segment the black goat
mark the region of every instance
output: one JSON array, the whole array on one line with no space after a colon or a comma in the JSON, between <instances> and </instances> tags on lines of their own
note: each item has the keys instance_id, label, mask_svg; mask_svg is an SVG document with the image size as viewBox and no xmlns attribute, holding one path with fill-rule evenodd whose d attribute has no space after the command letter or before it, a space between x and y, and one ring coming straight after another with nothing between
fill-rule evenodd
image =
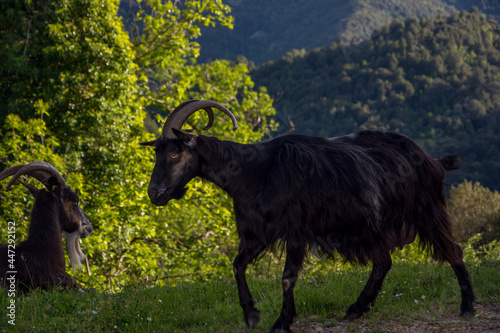
<instances>
[{"instance_id":1,"label":"black goat","mask_svg":"<svg viewBox=\"0 0 500 333\"><path fill-rule=\"evenodd\" d=\"M62 240L62 233L66 238L66 245L69 258L74 270L80 266L85 257L79 245L79 239L87 237L92 231L92 223L85 213L78 204L79 200L76 194L66 183L64 179L53 166L46 162L39 161L24 165L13 166L0 173L0 180L13 175L7 186L7 192L17 179L24 175L32 176L44 184L46 190L42 190L19 180L29 191L35 199L30 221L27 238L15 246L13 238L9 238L9 244L0 244L0 286L5 286L10 289L14 285L20 292L25 292L31 289L54 287L73 287L77 285L74 280L65 270L65 261Z\"/></svg>"},{"instance_id":2,"label":"black goat","mask_svg":"<svg viewBox=\"0 0 500 333\"><path fill-rule=\"evenodd\" d=\"M446 172L460 167L459 155L447 155L438 160L431 158L411 139L402 135L377 131L363 131L331 139L297 135L287 135L264 143L245 145L204 136L194 136L180 129L182 125L193 112L215 106L230 116L236 128L235 118L227 109L212 101L194 101L184 103L171 114L164 125L162 137L142 144L156 147L156 162L148 189L151 202L157 205L166 205L170 199L180 199L186 191L185 186L192 178L198 176L213 182L232 196L238 232L240 239L239 252L234 261L234 271L245 321L249 328L255 328L261 317L245 281L245 271L248 264L266 250L282 248L287 255L282 279L283 305L281 313L270 332L287 332L296 314L293 295L293 290L307 252L312 251L332 258L337 251L350 262L373 263L373 269L366 285L356 302L347 309L346 317L350 320L360 317L373 303L392 264L390 254L393 249L412 243L418 233L422 245L431 251L434 259L448 261L456 273L462 293L461 315L469 316L473 314L474 293L462 256L462 251L453 238L451 223L446 211L446 201L443 182Z\"/></svg>"}]
</instances>

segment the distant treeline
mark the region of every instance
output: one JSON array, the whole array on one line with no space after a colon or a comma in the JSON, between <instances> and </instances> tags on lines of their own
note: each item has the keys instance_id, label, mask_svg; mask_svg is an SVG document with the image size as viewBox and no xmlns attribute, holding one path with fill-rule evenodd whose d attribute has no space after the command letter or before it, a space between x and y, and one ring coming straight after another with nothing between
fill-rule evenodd
<instances>
[{"instance_id":1,"label":"distant treeline","mask_svg":"<svg viewBox=\"0 0 500 333\"><path fill-rule=\"evenodd\" d=\"M270 61L276 60L292 49L304 49L308 51L316 47L326 47L339 39L349 41L357 37L368 38L374 29L382 26L393 20L404 20L408 18L433 18L439 15L450 15L453 11L468 10L474 5L488 18L500 22L500 1L496 0L375 0L259 0L246 1L241 0L227 0L223 2L231 7L231 14L234 18L234 29L230 30L222 27L202 27L202 35L197 40L201 46L200 61L205 62L220 59L234 60L240 54L258 65ZM134 0L121 0L125 4Z\"/></svg>"},{"instance_id":2,"label":"distant treeline","mask_svg":"<svg viewBox=\"0 0 500 333\"><path fill-rule=\"evenodd\" d=\"M446 153L461 152L464 167L450 177L449 181L455 184L465 179L476 181L492 189L500 189L500 25L492 20L488 20L475 9L468 11L456 12L450 16L431 19L395 21L374 32L370 40L357 39L349 43L337 42L328 47L308 52L293 50L278 61L258 67L251 74L257 86L265 86L274 98L281 133L288 131L293 124L296 132L310 135L335 136L362 129L376 129L400 132L417 139L432 156L438 157Z\"/></svg>"}]
</instances>

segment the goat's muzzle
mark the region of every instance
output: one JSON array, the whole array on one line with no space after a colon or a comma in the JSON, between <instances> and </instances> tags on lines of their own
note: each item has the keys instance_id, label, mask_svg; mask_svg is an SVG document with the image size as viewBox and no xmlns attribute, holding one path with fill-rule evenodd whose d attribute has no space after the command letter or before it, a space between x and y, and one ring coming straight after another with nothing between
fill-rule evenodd
<instances>
[{"instance_id":1,"label":"goat's muzzle","mask_svg":"<svg viewBox=\"0 0 500 333\"><path fill-rule=\"evenodd\" d=\"M169 201L170 199L168 195L164 189L159 189L155 187L150 185L148 188L148 195L152 204L159 206L163 206L166 205Z\"/></svg>"},{"instance_id":2,"label":"goat's muzzle","mask_svg":"<svg viewBox=\"0 0 500 333\"><path fill-rule=\"evenodd\" d=\"M83 210L80 209L80 217L81 215L80 222L80 226L77 232L79 236L79 238L85 238L89 236L93 231L93 227L92 223L90 219Z\"/></svg>"}]
</instances>

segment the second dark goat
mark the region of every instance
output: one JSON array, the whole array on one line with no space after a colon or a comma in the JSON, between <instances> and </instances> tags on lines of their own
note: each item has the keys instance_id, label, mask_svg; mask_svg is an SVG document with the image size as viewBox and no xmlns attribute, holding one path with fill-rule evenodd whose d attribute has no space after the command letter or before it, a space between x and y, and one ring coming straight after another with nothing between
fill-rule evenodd
<instances>
[{"instance_id":1,"label":"second dark goat","mask_svg":"<svg viewBox=\"0 0 500 333\"><path fill-rule=\"evenodd\" d=\"M346 317L350 320L358 318L373 305L384 279L392 264L390 254L392 250L413 242L418 234L422 246L430 251L434 259L449 262L456 274L462 292L461 315L468 316L473 314L474 293L462 256L462 251L454 239L450 220L446 210L444 179L446 173L460 167L459 155L455 154L436 159L431 158L411 139L399 134L376 131L362 131L335 138L324 138L296 135L288 135L266 142L248 145L219 140L213 137L195 136L180 129L191 114L202 108L211 113L210 107L218 108L228 115L236 128L236 120L230 111L214 101L191 101L182 104L172 112L164 125L162 135L155 140L142 144L156 147L156 162L148 189L149 200L156 205L165 205L172 199L181 199L186 191L185 185L196 176L209 180L225 190L233 199L238 234L240 238L239 251L234 261L234 271L245 321L248 327L255 328L260 320L260 313L254 306L255 302L246 283L245 272L247 265L265 251L281 248L287 255L282 279L283 301L281 313L269 332L288 332L296 313L293 294L294 287L308 250L332 258L338 252L349 262L372 263L373 269L364 289L356 301L347 310Z\"/></svg>"},{"instance_id":2,"label":"second dark goat","mask_svg":"<svg viewBox=\"0 0 500 333\"><path fill-rule=\"evenodd\" d=\"M0 244L0 284L10 289L13 285L18 291L25 292L32 289L55 287L72 287L76 286L75 280L65 271L65 260L62 239L63 234L66 239L67 253L74 270L80 266L82 261L85 257L79 245L79 239L87 237L93 230L91 221L79 205L79 200L76 194L67 184L59 172L50 164L42 161L38 161L25 165L13 166L0 173L0 180L13 176L7 186L7 192L13 183L17 180L25 186L33 196L35 200L31 214L31 218L26 239L17 244L13 244L13 238L9 238L9 244ZM34 186L19 180L22 175L30 176L38 180L44 185L46 189L38 189Z\"/></svg>"}]
</instances>

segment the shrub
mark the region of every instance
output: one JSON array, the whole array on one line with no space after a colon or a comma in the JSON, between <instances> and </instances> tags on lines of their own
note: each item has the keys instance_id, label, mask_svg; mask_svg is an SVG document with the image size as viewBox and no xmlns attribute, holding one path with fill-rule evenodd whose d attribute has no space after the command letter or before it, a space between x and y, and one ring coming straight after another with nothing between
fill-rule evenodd
<instances>
[{"instance_id":1,"label":"shrub","mask_svg":"<svg viewBox=\"0 0 500 333\"><path fill-rule=\"evenodd\" d=\"M477 234L482 234L482 239L479 243L483 244L492 242L494 240L500 239L500 194L496 191L492 191L478 183L473 183L466 180L464 182L451 189L449 204L449 213L456 226L456 236L459 242L465 242L470 238Z\"/></svg>"}]
</instances>

